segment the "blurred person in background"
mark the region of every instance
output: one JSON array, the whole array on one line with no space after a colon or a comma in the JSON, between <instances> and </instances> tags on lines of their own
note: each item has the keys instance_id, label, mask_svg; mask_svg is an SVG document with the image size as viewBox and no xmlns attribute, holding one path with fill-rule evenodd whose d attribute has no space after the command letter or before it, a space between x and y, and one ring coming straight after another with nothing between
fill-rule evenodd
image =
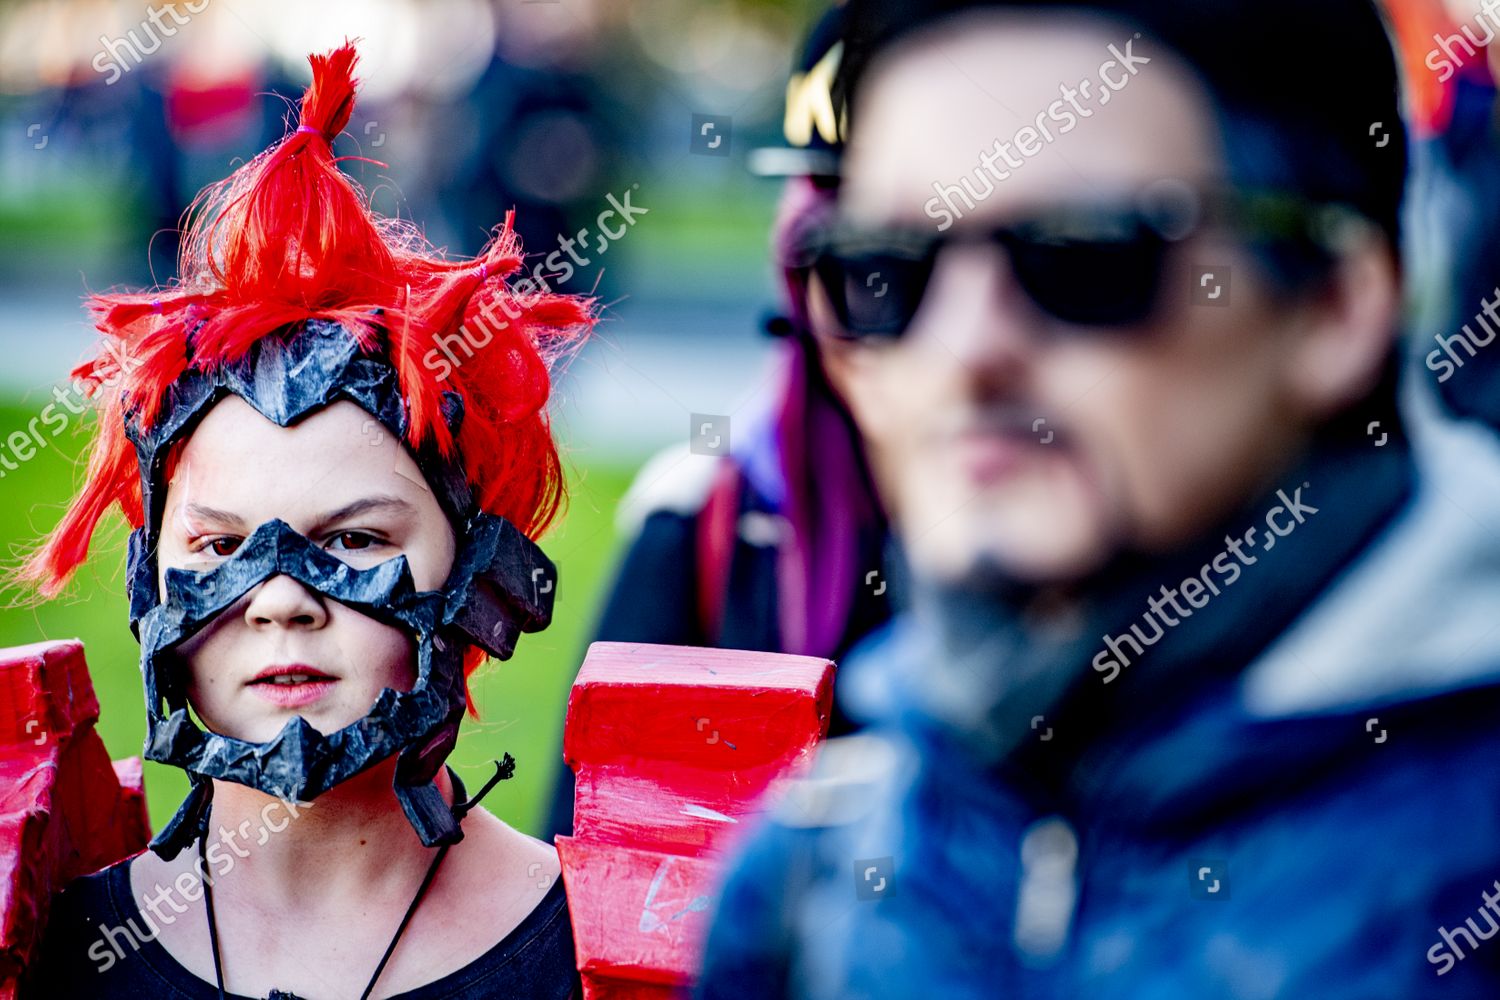
<instances>
[{"instance_id":1,"label":"blurred person in background","mask_svg":"<svg viewBox=\"0 0 1500 1000\"><path fill-rule=\"evenodd\" d=\"M602 612L594 640L706 646L793 653L838 659L858 641L887 620L899 589L899 555L888 551L884 511L874 495L857 421L850 413L863 346L849 339L826 311L814 317L808 310L809 292L820 281L796 249L806 232L832 215L842 143L832 87L842 52L843 6L828 11L813 27L787 91L785 130L789 147L757 150L751 166L759 174L786 178L773 234L775 259L781 273L785 313L767 324L781 340L776 401L767 418L734 435L736 451L712 463L685 461L678 446L645 465L620 507L634 534ZM551 833L571 832L572 770L562 766L552 812ZM840 734L853 728L843 712L835 712L830 731Z\"/></svg>"},{"instance_id":2,"label":"blurred person in background","mask_svg":"<svg viewBox=\"0 0 1500 1000\"><path fill-rule=\"evenodd\" d=\"M1485 0L1385 0L1404 58L1408 105L1412 120L1414 177L1409 211L1414 282L1411 348L1418 375L1454 413L1500 426L1500 354L1491 345L1500 332L1500 320L1493 311L1500 302L1500 108L1495 81L1500 23L1500 8ZM1372 126L1375 142L1381 132Z\"/></svg>"},{"instance_id":3,"label":"blurred person in background","mask_svg":"<svg viewBox=\"0 0 1500 1000\"><path fill-rule=\"evenodd\" d=\"M1370 2L1111 0L1081 4L871 2L854 7L844 72L852 116L835 220L803 239L832 315L877 351L858 376L880 419L860 422L907 565L909 610L844 663L838 696L866 730L825 745L810 775L783 788L725 885L708 942L700 997L1492 998L1500 991L1495 734L1500 728L1500 535L1500 446L1485 428L1440 422L1410 440L1397 404L1402 202L1407 157L1392 44Z\"/></svg>"},{"instance_id":4,"label":"blurred person in background","mask_svg":"<svg viewBox=\"0 0 1500 1000\"><path fill-rule=\"evenodd\" d=\"M447 141L435 144L428 170L435 188L442 231L461 253L474 253L487 235L480 220L497 218L514 209L518 236L533 258L533 266L595 219L605 204L602 193L629 186L612 180L624 173L625 137L613 123L629 117L616 106L609 83L599 78L601 16L590 8L574 6L567 17L545 18L512 3L491 3L496 24L494 49L482 72L456 105L428 108L429 129ZM555 286L607 296L613 268L602 267L584 239L577 254L553 258L568 262L565 271L556 266L540 271Z\"/></svg>"},{"instance_id":5,"label":"blurred person in background","mask_svg":"<svg viewBox=\"0 0 1500 1000\"><path fill-rule=\"evenodd\" d=\"M150 192L138 221L148 227L150 279L159 283L174 279L180 250L178 227L196 192L213 181L226 161L274 142L299 88L275 63L218 45L186 46L175 60L143 64L139 73L143 96L130 118L138 137L125 147L144 161L136 173Z\"/></svg>"}]
</instances>

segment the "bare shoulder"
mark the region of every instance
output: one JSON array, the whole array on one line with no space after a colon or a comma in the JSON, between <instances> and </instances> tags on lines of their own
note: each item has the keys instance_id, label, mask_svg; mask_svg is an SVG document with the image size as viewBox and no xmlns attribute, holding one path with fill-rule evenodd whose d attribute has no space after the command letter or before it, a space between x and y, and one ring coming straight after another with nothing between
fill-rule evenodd
<instances>
[{"instance_id":1,"label":"bare shoulder","mask_svg":"<svg viewBox=\"0 0 1500 1000\"><path fill-rule=\"evenodd\" d=\"M464 838L449 851L394 961L390 986L423 984L471 964L512 934L536 910L556 884L560 866L555 849L514 829L480 807L463 820Z\"/></svg>"},{"instance_id":2,"label":"bare shoulder","mask_svg":"<svg viewBox=\"0 0 1500 1000\"><path fill-rule=\"evenodd\" d=\"M132 893L138 906L143 905L145 900L154 893L162 892L166 886L177 887L178 880L185 877L191 881L185 894L196 894L198 886L197 875L193 861L197 857L196 852L184 851L168 862L151 850L145 850L130 860L130 882Z\"/></svg>"},{"instance_id":3,"label":"bare shoulder","mask_svg":"<svg viewBox=\"0 0 1500 1000\"><path fill-rule=\"evenodd\" d=\"M147 849L130 862L130 888L136 907L154 914L150 924L156 928L155 940L180 964L200 978L211 981L213 975L206 921L201 915L202 883L194 862L197 858L196 851L184 851L171 860L165 860Z\"/></svg>"},{"instance_id":4,"label":"bare shoulder","mask_svg":"<svg viewBox=\"0 0 1500 1000\"><path fill-rule=\"evenodd\" d=\"M464 838L450 853L439 881L454 903L472 916L483 915L483 922L497 941L515 927L540 903L559 876L560 863L554 847L518 831L480 807L464 820Z\"/></svg>"},{"instance_id":5,"label":"bare shoulder","mask_svg":"<svg viewBox=\"0 0 1500 1000\"><path fill-rule=\"evenodd\" d=\"M141 888L150 886L152 882L175 878L178 866L161 858L152 850L145 850L131 859L130 866L132 890L139 896Z\"/></svg>"}]
</instances>

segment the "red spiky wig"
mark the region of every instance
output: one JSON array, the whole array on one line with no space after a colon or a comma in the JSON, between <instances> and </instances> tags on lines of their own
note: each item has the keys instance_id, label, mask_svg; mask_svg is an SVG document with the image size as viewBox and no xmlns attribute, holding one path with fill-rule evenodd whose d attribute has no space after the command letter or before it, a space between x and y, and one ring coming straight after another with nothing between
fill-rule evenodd
<instances>
[{"instance_id":1,"label":"red spiky wig","mask_svg":"<svg viewBox=\"0 0 1500 1000\"><path fill-rule=\"evenodd\" d=\"M339 169L332 143L349 122L354 105L356 52L348 43L328 54L311 56L312 81L303 96L297 130L200 195L188 212L177 282L153 293L93 295L88 304L103 339L98 355L72 372L89 390L100 417L84 485L51 535L26 561L20 576L48 598L58 593L86 557L98 522L114 504L137 529L145 516L136 452L124 433L127 411L148 428L159 418L167 388L189 368L208 371L243 357L256 342L309 319L333 320L356 332L365 347L385 340L408 408L410 447L432 441L446 459L458 453L478 504L534 537L550 525L564 497L561 463L545 410L551 387L550 366L580 342L595 321L594 300L540 289L523 295L504 281L523 264L510 218L475 259L445 259L408 225L374 215L359 187ZM423 358L467 321L503 308L509 322L487 326L494 341L442 374ZM455 442L439 406L445 389L463 397L466 412ZM482 659L472 655L466 673Z\"/></svg>"}]
</instances>

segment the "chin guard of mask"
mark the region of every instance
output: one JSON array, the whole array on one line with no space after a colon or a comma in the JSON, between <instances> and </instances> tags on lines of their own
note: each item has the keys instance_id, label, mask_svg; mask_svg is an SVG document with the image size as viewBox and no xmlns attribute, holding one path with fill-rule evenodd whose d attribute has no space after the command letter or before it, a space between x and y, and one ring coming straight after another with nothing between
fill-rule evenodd
<instances>
[{"instance_id":1,"label":"chin guard of mask","mask_svg":"<svg viewBox=\"0 0 1500 1000\"><path fill-rule=\"evenodd\" d=\"M334 322L310 321L280 338L262 339L242 360L209 373L188 370L169 391L168 406L150 431L126 422L141 463L145 526L131 534L128 573L132 627L141 642L148 722L145 758L186 769L192 786L188 798L150 846L170 859L207 829L214 778L233 781L285 798L309 802L332 786L396 755L395 793L425 846L456 842L463 834L433 780L453 748L466 701L462 654L472 644L501 660L510 657L520 633L539 631L550 622L557 570L539 548L509 521L477 508L459 464L425 447L413 456L454 526L457 544L453 569L441 591L417 591L404 555L362 571L332 556L279 520L260 525L230 558L205 573L167 569L164 601L158 596L156 552L166 489L164 469L167 454L224 395L237 394L278 425L287 426L341 398L357 404L403 441L407 422L395 370L381 357L361 348L354 334ZM270 742L253 743L202 730L190 717L182 669L172 652L263 582L280 575L415 638L418 678L410 691L383 690L368 715L333 733L321 734L300 717L292 718ZM464 411L459 396L446 394L444 413L455 436Z\"/></svg>"}]
</instances>

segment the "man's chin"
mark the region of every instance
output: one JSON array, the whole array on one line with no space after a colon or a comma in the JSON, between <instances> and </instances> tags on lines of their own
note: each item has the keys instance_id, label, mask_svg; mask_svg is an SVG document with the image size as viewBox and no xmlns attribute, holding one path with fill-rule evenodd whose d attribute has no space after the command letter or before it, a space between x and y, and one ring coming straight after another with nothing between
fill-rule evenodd
<instances>
[{"instance_id":1,"label":"man's chin","mask_svg":"<svg viewBox=\"0 0 1500 1000\"><path fill-rule=\"evenodd\" d=\"M1075 583L1104 567L1113 554L1117 524L1094 476L1086 475L1081 460L1074 454L1062 452L1029 462L1013 475L989 484L956 483L949 468L928 468L928 475L909 477L898 518L909 540L907 556L914 570L942 582L956 582L971 573L987 572L993 567L1013 581L1042 585Z\"/></svg>"},{"instance_id":2,"label":"man's chin","mask_svg":"<svg viewBox=\"0 0 1500 1000\"><path fill-rule=\"evenodd\" d=\"M953 532L943 540L932 539L926 547L919 540L907 554L916 575L939 584L985 590L994 588L1071 586L1102 570L1113 554L1100 533L1084 531L1042 530L1026 535L1015 532L996 533L992 524L972 525L968 533Z\"/></svg>"}]
</instances>

